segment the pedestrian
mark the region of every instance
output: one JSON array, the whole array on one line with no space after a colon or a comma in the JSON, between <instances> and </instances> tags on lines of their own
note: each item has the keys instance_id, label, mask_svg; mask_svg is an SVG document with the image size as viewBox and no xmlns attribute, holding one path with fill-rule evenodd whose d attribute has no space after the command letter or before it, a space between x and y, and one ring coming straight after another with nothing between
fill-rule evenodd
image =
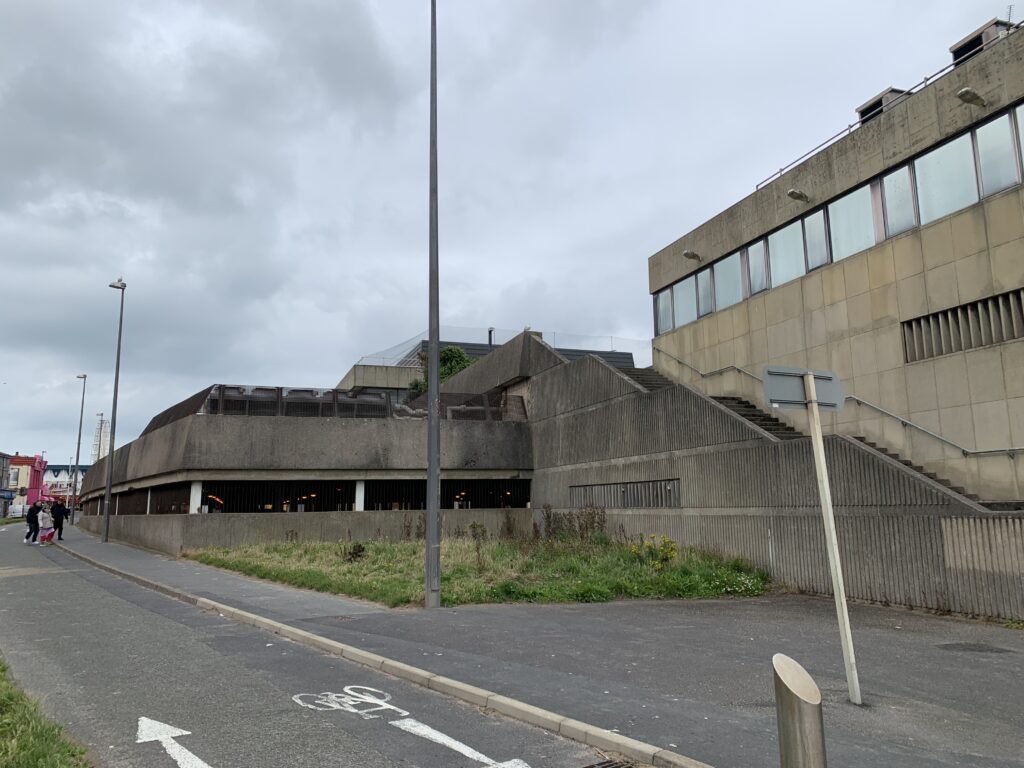
<instances>
[{"instance_id":1,"label":"pedestrian","mask_svg":"<svg viewBox=\"0 0 1024 768\"><path fill-rule=\"evenodd\" d=\"M39 540L40 544L47 543L52 544L54 533L53 518L48 506L44 506L39 513L38 520L39 534L40 532Z\"/></svg>"},{"instance_id":2,"label":"pedestrian","mask_svg":"<svg viewBox=\"0 0 1024 768\"><path fill-rule=\"evenodd\" d=\"M51 513L53 520L53 525L56 533L57 541L63 541L63 532L64 522L67 518L69 514L67 507L58 500L52 506Z\"/></svg>"},{"instance_id":3,"label":"pedestrian","mask_svg":"<svg viewBox=\"0 0 1024 768\"><path fill-rule=\"evenodd\" d=\"M28 525L28 529L24 538L24 544L35 544L39 533L39 514L41 510L41 506L37 500L29 508L26 514L26 520Z\"/></svg>"}]
</instances>

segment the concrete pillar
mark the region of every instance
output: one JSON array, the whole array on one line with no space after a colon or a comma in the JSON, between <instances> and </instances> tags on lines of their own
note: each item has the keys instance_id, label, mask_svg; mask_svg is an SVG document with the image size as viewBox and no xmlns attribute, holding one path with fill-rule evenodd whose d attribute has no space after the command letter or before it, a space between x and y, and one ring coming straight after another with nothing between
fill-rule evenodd
<instances>
[{"instance_id":1,"label":"concrete pillar","mask_svg":"<svg viewBox=\"0 0 1024 768\"><path fill-rule=\"evenodd\" d=\"M118 515L119 514L118 509L119 511L119 494L117 494L114 498L115 507L114 511L114 515Z\"/></svg>"},{"instance_id":2,"label":"concrete pillar","mask_svg":"<svg viewBox=\"0 0 1024 768\"><path fill-rule=\"evenodd\" d=\"M202 499L202 481L192 481L190 492L189 514L196 514L201 511Z\"/></svg>"},{"instance_id":3,"label":"concrete pillar","mask_svg":"<svg viewBox=\"0 0 1024 768\"><path fill-rule=\"evenodd\" d=\"M364 511L365 503L365 481L359 480L356 482L354 511Z\"/></svg>"},{"instance_id":4,"label":"concrete pillar","mask_svg":"<svg viewBox=\"0 0 1024 768\"><path fill-rule=\"evenodd\" d=\"M151 487L147 491L147 495L146 514L148 515L150 514L151 496Z\"/></svg>"}]
</instances>

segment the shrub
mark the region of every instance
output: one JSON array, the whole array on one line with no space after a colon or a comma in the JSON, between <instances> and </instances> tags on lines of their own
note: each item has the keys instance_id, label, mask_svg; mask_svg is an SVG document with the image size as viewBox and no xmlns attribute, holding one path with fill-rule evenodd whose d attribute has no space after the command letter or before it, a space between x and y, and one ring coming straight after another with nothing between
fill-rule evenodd
<instances>
[{"instance_id":1,"label":"shrub","mask_svg":"<svg viewBox=\"0 0 1024 768\"><path fill-rule=\"evenodd\" d=\"M639 563L651 566L655 571L660 571L675 559L678 553L678 548L676 542L668 536L663 535L659 538L652 534L646 539L639 537L630 546L630 552Z\"/></svg>"}]
</instances>

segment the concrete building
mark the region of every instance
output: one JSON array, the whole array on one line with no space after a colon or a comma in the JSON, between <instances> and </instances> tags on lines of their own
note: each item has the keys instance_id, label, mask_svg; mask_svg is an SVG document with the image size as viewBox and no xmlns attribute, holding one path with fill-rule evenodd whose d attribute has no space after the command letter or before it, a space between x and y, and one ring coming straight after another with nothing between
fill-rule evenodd
<instances>
[{"instance_id":1,"label":"concrete building","mask_svg":"<svg viewBox=\"0 0 1024 768\"><path fill-rule=\"evenodd\" d=\"M826 418L826 431L861 437L987 500L1024 500L1024 190L1021 186L1024 137L1024 36L1016 26L993 20L950 48L954 62L925 82L904 91L891 88L860 107L858 124L760 184L753 193L649 258L649 282L655 313L654 365L663 375L714 396L732 396L763 407L759 377L765 365L776 364L836 371L850 396L844 410ZM802 412L784 411L776 415L800 431L806 426Z\"/></svg>"}]
</instances>

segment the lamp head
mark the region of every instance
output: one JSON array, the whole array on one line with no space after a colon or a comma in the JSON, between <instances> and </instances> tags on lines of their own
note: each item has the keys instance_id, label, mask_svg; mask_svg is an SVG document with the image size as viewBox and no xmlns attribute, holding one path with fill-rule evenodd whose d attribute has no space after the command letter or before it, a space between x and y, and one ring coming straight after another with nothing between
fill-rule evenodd
<instances>
[{"instance_id":1,"label":"lamp head","mask_svg":"<svg viewBox=\"0 0 1024 768\"><path fill-rule=\"evenodd\" d=\"M956 95L962 102L976 106L983 107L988 106L988 102L971 87L964 87L957 92Z\"/></svg>"},{"instance_id":2,"label":"lamp head","mask_svg":"<svg viewBox=\"0 0 1024 768\"><path fill-rule=\"evenodd\" d=\"M787 191L786 195L792 199L806 203L810 202L810 199L806 193L799 189L792 188Z\"/></svg>"},{"instance_id":3,"label":"lamp head","mask_svg":"<svg viewBox=\"0 0 1024 768\"><path fill-rule=\"evenodd\" d=\"M76 378L80 379L84 379L83 380L87 378L87 374L80 374L75 376L77 377Z\"/></svg>"},{"instance_id":4,"label":"lamp head","mask_svg":"<svg viewBox=\"0 0 1024 768\"><path fill-rule=\"evenodd\" d=\"M700 262L702 261L702 257L697 253L692 250L689 249L682 251L682 256L687 259L695 261Z\"/></svg>"},{"instance_id":5,"label":"lamp head","mask_svg":"<svg viewBox=\"0 0 1024 768\"><path fill-rule=\"evenodd\" d=\"M115 281L110 283L109 287L123 291L126 287L126 284L121 276Z\"/></svg>"}]
</instances>

